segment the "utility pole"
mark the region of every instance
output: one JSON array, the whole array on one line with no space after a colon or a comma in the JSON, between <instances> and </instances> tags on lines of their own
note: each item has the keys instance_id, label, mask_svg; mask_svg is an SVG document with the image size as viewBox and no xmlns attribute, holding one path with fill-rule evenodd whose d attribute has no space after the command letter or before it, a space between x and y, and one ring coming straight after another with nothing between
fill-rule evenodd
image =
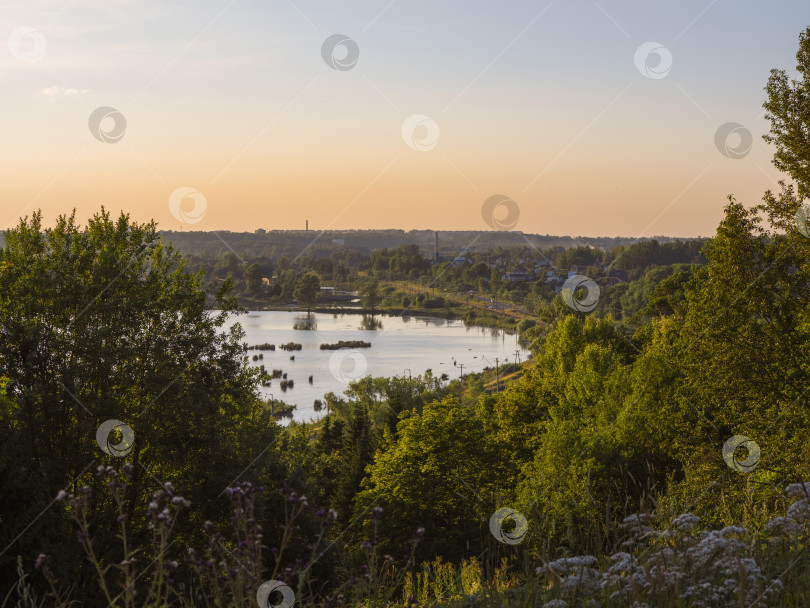
<instances>
[{"instance_id":1,"label":"utility pole","mask_svg":"<svg viewBox=\"0 0 810 608\"><path fill-rule=\"evenodd\" d=\"M518 349L517 348L515 352L515 356L516 366L519 362L518 360L520 353Z\"/></svg>"},{"instance_id":2,"label":"utility pole","mask_svg":"<svg viewBox=\"0 0 810 608\"><path fill-rule=\"evenodd\" d=\"M496 392L499 392L499 360L496 356Z\"/></svg>"},{"instance_id":3,"label":"utility pole","mask_svg":"<svg viewBox=\"0 0 810 608\"><path fill-rule=\"evenodd\" d=\"M460 363L459 365L461 373L461 379L463 382L463 364Z\"/></svg>"}]
</instances>

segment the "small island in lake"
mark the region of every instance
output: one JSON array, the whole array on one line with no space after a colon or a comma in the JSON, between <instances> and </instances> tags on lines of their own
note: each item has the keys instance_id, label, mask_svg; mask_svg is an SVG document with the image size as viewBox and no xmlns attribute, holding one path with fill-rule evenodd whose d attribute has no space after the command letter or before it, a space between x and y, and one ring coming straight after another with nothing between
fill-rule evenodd
<instances>
[{"instance_id":1,"label":"small island in lake","mask_svg":"<svg viewBox=\"0 0 810 608\"><path fill-rule=\"evenodd\" d=\"M363 341L348 341L340 340L339 342L330 344L325 343L320 345L320 350L335 350L343 348L367 348L371 347L371 343Z\"/></svg>"}]
</instances>

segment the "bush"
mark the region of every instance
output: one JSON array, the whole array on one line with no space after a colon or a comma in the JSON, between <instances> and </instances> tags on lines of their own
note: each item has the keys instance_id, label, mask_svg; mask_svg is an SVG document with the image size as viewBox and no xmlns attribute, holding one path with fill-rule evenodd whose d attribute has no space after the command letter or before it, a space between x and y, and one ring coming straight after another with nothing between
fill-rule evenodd
<instances>
[{"instance_id":1,"label":"bush","mask_svg":"<svg viewBox=\"0 0 810 608\"><path fill-rule=\"evenodd\" d=\"M518 323L517 328L520 333L522 333L532 328L536 325L536 321L529 319L523 319Z\"/></svg>"},{"instance_id":2,"label":"bush","mask_svg":"<svg viewBox=\"0 0 810 608\"><path fill-rule=\"evenodd\" d=\"M422 304L423 307L432 309L441 308L445 307L446 303L442 297L438 297L434 298L426 298Z\"/></svg>"}]
</instances>

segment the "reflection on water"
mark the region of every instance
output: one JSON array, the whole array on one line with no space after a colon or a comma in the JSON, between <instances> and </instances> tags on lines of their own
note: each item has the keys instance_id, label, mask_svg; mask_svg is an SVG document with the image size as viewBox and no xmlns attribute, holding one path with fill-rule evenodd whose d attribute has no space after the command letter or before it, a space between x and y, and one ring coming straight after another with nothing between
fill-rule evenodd
<instances>
[{"instance_id":1,"label":"reflection on water","mask_svg":"<svg viewBox=\"0 0 810 608\"><path fill-rule=\"evenodd\" d=\"M381 319L377 319L372 316L367 315L363 315L360 326L358 329L371 331L381 329L383 329L383 325Z\"/></svg>"},{"instance_id":2,"label":"reflection on water","mask_svg":"<svg viewBox=\"0 0 810 608\"><path fill-rule=\"evenodd\" d=\"M295 321L293 325L293 329L298 330L317 330L317 323L315 317L310 315L296 317Z\"/></svg>"},{"instance_id":3,"label":"reflection on water","mask_svg":"<svg viewBox=\"0 0 810 608\"><path fill-rule=\"evenodd\" d=\"M443 326L450 325L450 320L436 317L431 317L425 316L423 317L418 317L418 320L423 322L427 326L439 327Z\"/></svg>"},{"instance_id":4,"label":"reflection on water","mask_svg":"<svg viewBox=\"0 0 810 608\"><path fill-rule=\"evenodd\" d=\"M414 314L404 317L378 314L361 319L360 315L306 313L290 311L261 311L244 315L233 315L220 331L225 331L238 322L245 331L244 342L251 346L273 344L277 349L250 352L263 355L262 359L248 363L257 367L264 365L268 376L259 388L262 395L277 407L283 403L298 406L292 413L293 420L305 420L325 414L324 396L330 392L340 395L348 387L345 379L334 374L330 366L331 357L348 352L342 349L337 351L319 348L324 343L361 341L373 343L371 347L360 351L367 365L364 375L387 377L404 374L415 377L432 368L438 377L447 374L448 380L460 378L462 371L464 376L493 366L497 357L501 362L514 360L516 349L521 360L530 354L520 346L516 336L507 330L465 325L463 321L432 318ZM279 345L291 343L302 344L294 353L282 350ZM286 414L279 420L290 421Z\"/></svg>"}]
</instances>

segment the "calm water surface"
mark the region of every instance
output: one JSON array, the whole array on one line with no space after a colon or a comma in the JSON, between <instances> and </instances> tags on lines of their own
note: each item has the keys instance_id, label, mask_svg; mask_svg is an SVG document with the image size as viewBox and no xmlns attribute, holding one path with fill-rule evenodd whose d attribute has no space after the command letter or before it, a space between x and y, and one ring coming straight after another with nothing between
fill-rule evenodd
<instances>
[{"instance_id":1,"label":"calm water surface","mask_svg":"<svg viewBox=\"0 0 810 608\"><path fill-rule=\"evenodd\" d=\"M297 405L293 419L304 421L319 417L313 406L314 399L322 399L327 392L342 393L350 380L358 376L389 377L399 375L420 375L430 368L436 377L446 372L451 379L460 377L462 363L464 372L478 372L494 364L496 356L502 363L515 361L518 350L518 360L525 360L529 353L518 344L517 336L497 329L464 326L463 321L438 319L429 317L404 317L376 316L372 318L354 314L339 315L313 313L308 321L306 314L286 311L253 311L245 315L234 316L225 328L239 322L246 333L244 341L250 346L269 342L276 345L276 351L262 351L264 359L250 364L255 365L263 364L267 370L280 369L294 381L294 387L285 391L280 390L280 380L273 380L270 387L261 388L263 395ZM369 341L373 346L360 349L320 350L321 343L334 343L340 340ZM288 352L279 349L279 345L289 342L301 343L303 350ZM248 351L251 357L260 351ZM312 385L307 379L313 377Z\"/></svg>"}]
</instances>

